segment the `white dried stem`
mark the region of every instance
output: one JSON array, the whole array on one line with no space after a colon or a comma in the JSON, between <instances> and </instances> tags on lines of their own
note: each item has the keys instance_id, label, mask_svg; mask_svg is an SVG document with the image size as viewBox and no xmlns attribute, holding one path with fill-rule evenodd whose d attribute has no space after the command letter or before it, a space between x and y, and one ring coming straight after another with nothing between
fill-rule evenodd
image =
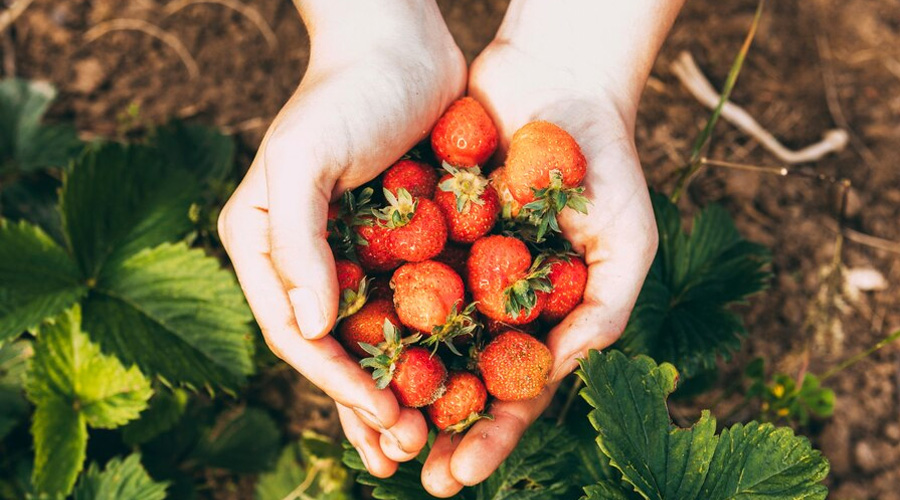
<instances>
[{"instance_id":1,"label":"white dried stem","mask_svg":"<svg viewBox=\"0 0 900 500\"><path fill-rule=\"evenodd\" d=\"M90 43L111 32L118 31L137 31L142 32L161 41L170 47L178 56L186 68L191 79L195 79L199 74L199 68L194 58L184 44L174 35L148 22L137 19L115 19L108 21L102 22L89 29L84 35L86 43Z\"/></svg>"},{"instance_id":2,"label":"white dried stem","mask_svg":"<svg viewBox=\"0 0 900 500\"><path fill-rule=\"evenodd\" d=\"M242 3L236 0L176 0L167 4L165 8L166 16L170 16L183 9L192 5L205 4L216 4L230 9L244 16L255 25L262 35L271 49L277 48L278 44L277 36L272 28L259 11L255 8Z\"/></svg>"},{"instance_id":3,"label":"white dried stem","mask_svg":"<svg viewBox=\"0 0 900 500\"><path fill-rule=\"evenodd\" d=\"M849 141L849 137L846 131L841 129L832 129L825 132L822 141L795 151L786 147L742 108L728 101L724 104L721 114L722 118L752 137L781 161L788 164L806 163L816 161L829 154L843 150ZM702 104L711 109L715 109L718 105L721 97L708 80L697 65L690 53L682 51L671 66L672 71L693 96Z\"/></svg>"}]
</instances>

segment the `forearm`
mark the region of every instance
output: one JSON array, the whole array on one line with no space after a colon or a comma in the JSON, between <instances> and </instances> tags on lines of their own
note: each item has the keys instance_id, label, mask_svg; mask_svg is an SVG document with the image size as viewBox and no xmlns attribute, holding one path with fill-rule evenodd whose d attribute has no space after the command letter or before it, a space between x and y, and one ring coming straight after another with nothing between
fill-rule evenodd
<instances>
[{"instance_id":1,"label":"forearm","mask_svg":"<svg viewBox=\"0 0 900 500\"><path fill-rule=\"evenodd\" d=\"M623 98L628 99L635 109L657 54L685 0L512 0L497 37L498 41L509 43L535 57L571 71L580 72L584 79L592 84L614 87L613 91L623 93Z\"/></svg>"}]
</instances>

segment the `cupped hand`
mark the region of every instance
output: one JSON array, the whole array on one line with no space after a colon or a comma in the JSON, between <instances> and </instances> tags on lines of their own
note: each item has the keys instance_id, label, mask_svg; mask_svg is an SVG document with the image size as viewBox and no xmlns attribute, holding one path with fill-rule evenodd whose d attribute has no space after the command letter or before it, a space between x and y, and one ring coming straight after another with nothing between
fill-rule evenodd
<instances>
[{"instance_id":1,"label":"cupped hand","mask_svg":"<svg viewBox=\"0 0 900 500\"><path fill-rule=\"evenodd\" d=\"M254 314L272 351L334 399L347 438L359 451L372 474L384 477L393 473L399 461L414 458L427 441L427 426L419 410L401 409L391 391L377 390L371 378L329 333L337 316L338 293L333 256L326 240L327 204L344 192L374 178L425 137L440 115L465 89L466 63L446 28L436 6L430 2L388 1L341 9L338 2L317 4L303 15L309 29L312 49L309 66L299 87L271 125L248 172L220 215L219 233Z\"/></svg>"},{"instance_id":2,"label":"cupped hand","mask_svg":"<svg viewBox=\"0 0 900 500\"><path fill-rule=\"evenodd\" d=\"M636 111L635 95L595 74L585 74L557 61L522 50L509 40L498 39L490 45L474 63L470 72L469 93L484 105L496 123L501 136L501 149L508 147L510 137L519 127L533 120L547 120L564 128L578 141L588 161L588 171L584 181L585 195L591 202L587 216L567 209L559 217L560 227L577 252L582 253L588 266L588 279L583 303L548 334L547 343L554 357L549 384L537 399L521 402L495 402L489 410L495 419L478 421L461 439L442 434L437 438L422 471L423 485L431 494L442 497L452 496L465 485L473 485L486 479L512 451L527 428L546 408L561 379L571 373L589 349L602 349L615 342L624 329L656 250L657 233L647 188L633 142L633 128Z\"/></svg>"}]
</instances>

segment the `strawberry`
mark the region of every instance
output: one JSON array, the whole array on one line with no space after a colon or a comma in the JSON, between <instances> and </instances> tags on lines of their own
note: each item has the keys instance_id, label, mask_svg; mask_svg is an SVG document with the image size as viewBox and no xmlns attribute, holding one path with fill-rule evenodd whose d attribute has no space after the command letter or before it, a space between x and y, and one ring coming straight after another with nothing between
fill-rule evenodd
<instances>
[{"instance_id":1,"label":"strawberry","mask_svg":"<svg viewBox=\"0 0 900 500\"><path fill-rule=\"evenodd\" d=\"M423 332L431 332L434 328L444 324L451 312L464 301L464 285L462 279L447 265L434 261L405 264L395 271L391 280L391 287L394 292L394 304L401 323L412 329Z\"/></svg>"},{"instance_id":2,"label":"strawberry","mask_svg":"<svg viewBox=\"0 0 900 500\"><path fill-rule=\"evenodd\" d=\"M354 314L361 309L367 300L369 280L367 280L363 270L358 264L345 260L339 259L335 261L336 273L339 287L340 297L338 320Z\"/></svg>"},{"instance_id":3,"label":"strawberry","mask_svg":"<svg viewBox=\"0 0 900 500\"><path fill-rule=\"evenodd\" d=\"M548 230L559 232L556 215L567 206L582 213L587 213L587 200L582 194L583 190L580 186L586 173L586 160L574 138L557 125L544 121L535 121L527 124L514 133L512 138L507 158L505 175L510 192L521 204L534 225L538 226L538 242Z\"/></svg>"},{"instance_id":4,"label":"strawberry","mask_svg":"<svg viewBox=\"0 0 900 500\"><path fill-rule=\"evenodd\" d=\"M346 191L342 196L340 201L329 204L327 215L327 239L332 249L336 255L345 256L353 260L357 260L357 251L360 245L366 245L366 239L361 234L360 227L371 226L374 220L371 216L372 206L372 198L374 191L370 188L363 188L357 196L351 191Z\"/></svg>"},{"instance_id":5,"label":"strawberry","mask_svg":"<svg viewBox=\"0 0 900 500\"><path fill-rule=\"evenodd\" d=\"M401 159L386 171L382 182L383 188L391 192L396 196L399 188L403 188L414 197L433 198L438 180L438 175L434 168L424 163L408 159Z\"/></svg>"},{"instance_id":6,"label":"strawberry","mask_svg":"<svg viewBox=\"0 0 900 500\"><path fill-rule=\"evenodd\" d=\"M356 313L349 316L339 323L336 331L339 342L349 351L360 357L366 357L366 352L359 344L363 343L377 345L385 340L385 322L389 323L392 328L397 328L401 324L392 304L389 300L381 299L375 299L367 302Z\"/></svg>"},{"instance_id":7,"label":"strawberry","mask_svg":"<svg viewBox=\"0 0 900 500\"><path fill-rule=\"evenodd\" d=\"M489 174L489 180L497 193L501 204L501 216L505 219L511 219L518 216L521 209L521 204L512 195L509 189L507 180L505 167L499 167Z\"/></svg>"},{"instance_id":8,"label":"strawberry","mask_svg":"<svg viewBox=\"0 0 900 500\"><path fill-rule=\"evenodd\" d=\"M448 243L440 254L433 259L434 260L445 264L452 268L463 279L464 283L467 281L466 276L467 271L466 264L469 253L468 248Z\"/></svg>"},{"instance_id":9,"label":"strawberry","mask_svg":"<svg viewBox=\"0 0 900 500\"><path fill-rule=\"evenodd\" d=\"M514 331L509 331L499 335L490 342L479 355L478 366L488 392L501 401L520 401L536 397L546 385L552 363L552 356L548 348L538 340L527 334Z\"/></svg>"},{"instance_id":10,"label":"strawberry","mask_svg":"<svg viewBox=\"0 0 900 500\"><path fill-rule=\"evenodd\" d=\"M389 271L399 266L403 262L390 251L390 233L389 229L378 224L373 217L368 216L363 218L366 223L353 227L361 241L356 243L355 250L363 267L368 271L377 272Z\"/></svg>"},{"instance_id":11,"label":"strawberry","mask_svg":"<svg viewBox=\"0 0 900 500\"><path fill-rule=\"evenodd\" d=\"M548 278L552 287L552 291L548 297L547 303L541 313L540 318L548 323L557 323L567 316L582 300L588 276L587 267L583 259L577 256L569 256L561 258L553 257L546 262L551 266Z\"/></svg>"},{"instance_id":12,"label":"strawberry","mask_svg":"<svg viewBox=\"0 0 900 500\"><path fill-rule=\"evenodd\" d=\"M431 420L439 430L454 433L461 433L478 420L490 416L483 413L486 405L487 393L484 384L476 375L466 372L451 372L446 383L446 389L443 395L425 408Z\"/></svg>"},{"instance_id":13,"label":"strawberry","mask_svg":"<svg viewBox=\"0 0 900 500\"><path fill-rule=\"evenodd\" d=\"M450 173L441 178L434 200L442 211L447 222L449 237L452 241L463 243L471 243L488 233L496 223L500 210L500 202L496 192L487 179L480 175L480 169L476 167L465 169L458 169L448 164L444 164L444 168Z\"/></svg>"},{"instance_id":14,"label":"strawberry","mask_svg":"<svg viewBox=\"0 0 900 500\"><path fill-rule=\"evenodd\" d=\"M411 262L418 262L430 259L441 253L447 241L447 226L440 208L432 201L426 198L413 198L404 188L399 188L397 197L385 188L384 193L389 205L383 209L375 213L384 227L388 229L389 247L390 251L396 258Z\"/></svg>"},{"instance_id":15,"label":"strawberry","mask_svg":"<svg viewBox=\"0 0 900 500\"><path fill-rule=\"evenodd\" d=\"M546 301L546 293L551 291L547 275L550 271L544 264L544 258L540 256L532 262L531 254L523 242L513 237L495 235L480 239L473 244L467 264L469 288L480 312L489 318L514 325L526 324L537 318Z\"/></svg>"},{"instance_id":16,"label":"strawberry","mask_svg":"<svg viewBox=\"0 0 900 500\"><path fill-rule=\"evenodd\" d=\"M481 104L471 97L463 97L453 103L438 121L432 131L431 138L432 149L439 160L458 167L471 167L484 164L496 150L498 142L498 132L493 122Z\"/></svg>"},{"instance_id":17,"label":"strawberry","mask_svg":"<svg viewBox=\"0 0 900 500\"><path fill-rule=\"evenodd\" d=\"M401 405L408 407L421 407L432 403L444 393L447 371L441 360L422 347L410 346L419 340L418 334L401 340L400 331L387 321L384 325L385 340L378 347L365 343L361 344L362 349L373 356L360 361L361 367L374 369L372 376L378 388L383 389L389 385Z\"/></svg>"}]
</instances>

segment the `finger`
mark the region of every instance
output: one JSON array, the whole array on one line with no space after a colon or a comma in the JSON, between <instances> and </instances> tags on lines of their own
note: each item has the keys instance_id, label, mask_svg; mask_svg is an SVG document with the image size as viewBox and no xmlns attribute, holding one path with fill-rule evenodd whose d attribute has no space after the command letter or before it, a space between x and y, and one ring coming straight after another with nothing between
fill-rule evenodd
<instances>
[{"instance_id":1,"label":"finger","mask_svg":"<svg viewBox=\"0 0 900 500\"><path fill-rule=\"evenodd\" d=\"M380 440L382 450L387 457L399 462L404 462L416 458L427 442L428 436L428 428L421 411L411 408L401 408L399 419L395 425L383 431Z\"/></svg>"},{"instance_id":2,"label":"finger","mask_svg":"<svg viewBox=\"0 0 900 500\"><path fill-rule=\"evenodd\" d=\"M494 420L480 420L468 430L450 459L450 468L452 475L459 483L469 486L477 484L488 478L515 448L524 432L540 415L549 404L558 384L546 386L539 396L531 400L518 402L495 402L489 411Z\"/></svg>"},{"instance_id":3,"label":"finger","mask_svg":"<svg viewBox=\"0 0 900 500\"><path fill-rule=\"evenodd\" d=\"M396 472L398 464L383 453L379 444L380 433L372 429L365 423L349 408L337 403L338 415L348 441L356 448L367 470L373 475L380 478L387 478Z\"/></svg>"},{"instance_id":4,"label":"finger","mask_svg":"<svg viewBox=\"0 0 900 500\"><path fill-rule=\"evenodd\" d=\"M330 336L317 340L306 340L300 335L288 297L268 257L266 239L268 219L264 211L244 204L240 197L234 206L230 203L223 212L225 234L240 236L227 236L229 241L227 247L237 275L252 310L272 351L341 404L367 412L380 429L397 425L400 414L396 399L390 391L377 389L370 376L351 358L337 341ZM259 178L251 178L244 181L255 181Z\"/></svg>"},{"instance_id":5,"label":"finger","mask_svg":"<svg viewBox=\"0 0 900 500\"><path fill-rule=\"evenodd\" d=\"M334 181L328 169L318 164L310 152L315 150L315 146L302 131L292 134L294 129L283 127L272 133L262 151L266 174L270 228L271 259L291 302L302 335L308 339L317 339L327 334L334 325L338 308L338 294L333 255L327 242L327 212Z\"/></svg>"},{"instance_id":6,"label":"finger","mask_svg":"<svg viewBox=\"0 0 900 500\"><path fill-rule=\"evenodd\" d=\"M461 440L460 436L452 435L441 432L436 438L422 469L421 478L423 486L429 494L439 498L451 497L460 491L465 486L455 479L450 469L451 459Z\"/></svg>"}]
</instances>

